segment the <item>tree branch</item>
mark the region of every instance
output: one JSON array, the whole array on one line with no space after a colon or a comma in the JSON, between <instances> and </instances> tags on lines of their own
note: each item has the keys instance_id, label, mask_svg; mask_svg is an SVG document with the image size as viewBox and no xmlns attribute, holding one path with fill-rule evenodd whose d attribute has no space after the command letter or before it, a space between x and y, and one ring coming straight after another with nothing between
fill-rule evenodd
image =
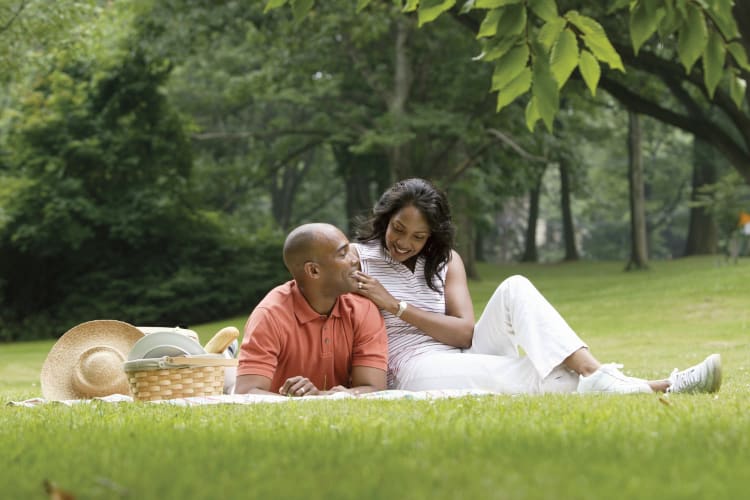
<instances>
[{"instance_id":1,"label":"tree branch","mask_svg":"<svg viewBox=\"0 0 750 500\"><path fill-rule=\"evenodd\" d=\"M711 123L699 118L692 118L672 111L632 91L620 83L606 76L601 77L600 86L618 100L627 108L635 112L652 117L664 123L669 124L689 132L702 139L709 144L713 144L725 153L728 158L746 180L750 183L750 154L737 144L725 131Z\"/></svg>"},{"instance_id":2,"label":"tree branch","mask_svg":"<svg viewBox=\"0 0 750 500\"><path fill-rule=\"evenodd\" d=\"M266 139L286 135L299 135L318 136L325 137L331 134L328 130L284 129L280 129L270 132L246 131L222 132L208 132L192 134L191 138L195 140L235 140L244 139L249 137Z\"/></svg>"},{"instance_id":3,"label":"tree branch","mask_svg":"<svg viewBox=\"0 0 750 500\"><path fill-rule=\"evenodd\" d=\"M455 167L452 172L447 178L447 182L454 182L464 174L466 170L473 166L488 149L497 142L504 144L509 147L523 158L533 162L541 163L545 165L551 161L548 158L534 155L528 152L509 136L505 133L493 128L488 128L487 133L497 140L487 142L481 146L473 153Z\"/></svg>"},{"instance_id":4,"label":"tree branch","mask_svg":"<svg viewBox=\"0 0 750 500\"><path fill-rule=\"evenodd\" d=\"M708 95L704 82L702 72L695 68L689 74L685 75L683 67L676 62L665 59L645 50L641 50L637 57L629 46L613 43L616 50L620 53L624 63L630 66L644 71L661 79L666 83L670 81L685 81L690 83L698 89L708 102L712 102L727 115L737 127L746 142L750 144L750 119L721 88L717 88L712 100Z\"/></svg>"},{"instance_id":5,"label":"tree branch","mask_svg":"<svg viewBox=\"0 0 750 500\"><path fill-rule=\"evenodd\" d=\"M0 34L8 30L26 7L32 0L21 2L21 3L16 11L6 23L2 26L0 26Z\"/></svg>"},{"instance_id":6,"label":"tree branch","mask_svg":"<svg viewBox=\"0 0 750 500\"><path fill-rule=\"evenodd\" d=\"M488 128L487 132L504 144L508 146L525 159L535 162L544 163L550 163L549 159L545 157L533 155L524 149L508 135L494 128Z\"/></svg>"}]
</instances>

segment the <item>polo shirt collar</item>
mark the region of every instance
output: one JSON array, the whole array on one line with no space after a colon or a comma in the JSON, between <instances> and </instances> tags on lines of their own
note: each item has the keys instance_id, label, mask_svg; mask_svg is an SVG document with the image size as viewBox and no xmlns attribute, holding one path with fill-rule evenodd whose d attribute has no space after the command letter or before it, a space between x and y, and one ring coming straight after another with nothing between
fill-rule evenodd
<instances>
[{"instance_id":1,"label":"polo shirt collar","mask_svg":"<svg viewBox=\"0 0 750 500\"><path fill-rule=\"evenodd\" d=\"M313 309L302 294L299 289L296 282L293 281L291 285L291 293L293 298L294 310L295 315L299 324L303 324L320 318L324 316ZM340 307L342 298L338 297L329 315L331 317L341 317Z\"/></svg>"}]
</instances>

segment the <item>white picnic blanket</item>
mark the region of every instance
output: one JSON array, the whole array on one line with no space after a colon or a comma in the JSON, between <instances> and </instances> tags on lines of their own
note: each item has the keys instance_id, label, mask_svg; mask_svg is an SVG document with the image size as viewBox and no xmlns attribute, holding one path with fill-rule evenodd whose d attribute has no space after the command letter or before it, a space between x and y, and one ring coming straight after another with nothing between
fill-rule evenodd
<instances>
[{"instance_id":1,"label":"white picnic blanket","mask_svg":"<svg viewBox=\"0 0 750 500\"><path fill-rule=\"evenodd\" d=\"M399 390L389 390L355 396L348 393L341 392L325 396L293 397L270 395L257 395L253 394L208 396L181 398L147 402L151 404L168 404L180 406L191 406L225 404L245 404L303 402L326 400L351 399L386 400L406 399L411 400L425 400L474 396L483 396L495 394L489 391L470 389L454 390L407 391ZM42 398L34 398L22 401L13 401L8 403L9 406L34 407L51 403L55 403L70 406L90 403L95 401L109 403L118 403L133 402L133 398L129 395L115 394L109 396L90 399L76 400L53 401Z\"/></svg>"}]
</instances>

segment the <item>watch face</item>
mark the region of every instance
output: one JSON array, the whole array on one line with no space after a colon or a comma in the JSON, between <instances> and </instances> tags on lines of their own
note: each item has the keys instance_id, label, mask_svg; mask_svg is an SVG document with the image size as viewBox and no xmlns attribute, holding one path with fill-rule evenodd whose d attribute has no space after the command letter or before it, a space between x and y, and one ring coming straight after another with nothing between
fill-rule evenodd
<instances>
[{"instance_id":1,"label":"watch face","mask_svg":"<svg viewBox=\"0 0 750 500\"><path fill-rule=\"evenodd\" d=\"M400 303L399 301L399 307L397 312L395 316L400 318L403 313L406 309L408 305L409 304L405 301L401 301Z\"/></svg>"}]
</instances>

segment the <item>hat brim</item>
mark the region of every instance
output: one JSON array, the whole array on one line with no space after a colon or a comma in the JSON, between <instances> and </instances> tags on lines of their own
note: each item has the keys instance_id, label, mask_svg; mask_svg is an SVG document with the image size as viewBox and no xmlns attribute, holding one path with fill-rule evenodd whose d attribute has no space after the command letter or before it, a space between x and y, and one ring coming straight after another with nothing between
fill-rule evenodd
<instances>
[{"instance_id":1,"label":"hat brim","mask_svg":"<svg viewBox=\"0 0 750 500\"><path fill-rule=\"evenodd\" d=\"M145 334L132 325L121 321L113 320L95 320L76 325L61 336L51 349L42 367L40 378L43 397L48 400L64 400L81 399L87 396L77 393L72 383L73 373L76 363L81 355L89 349L99 346L106 346L114 349L122 354L124 361L133 345ZM126 378L125 383L116 389L118 393L129 394L129 389Z\"/></svg>"}]
</instances>

